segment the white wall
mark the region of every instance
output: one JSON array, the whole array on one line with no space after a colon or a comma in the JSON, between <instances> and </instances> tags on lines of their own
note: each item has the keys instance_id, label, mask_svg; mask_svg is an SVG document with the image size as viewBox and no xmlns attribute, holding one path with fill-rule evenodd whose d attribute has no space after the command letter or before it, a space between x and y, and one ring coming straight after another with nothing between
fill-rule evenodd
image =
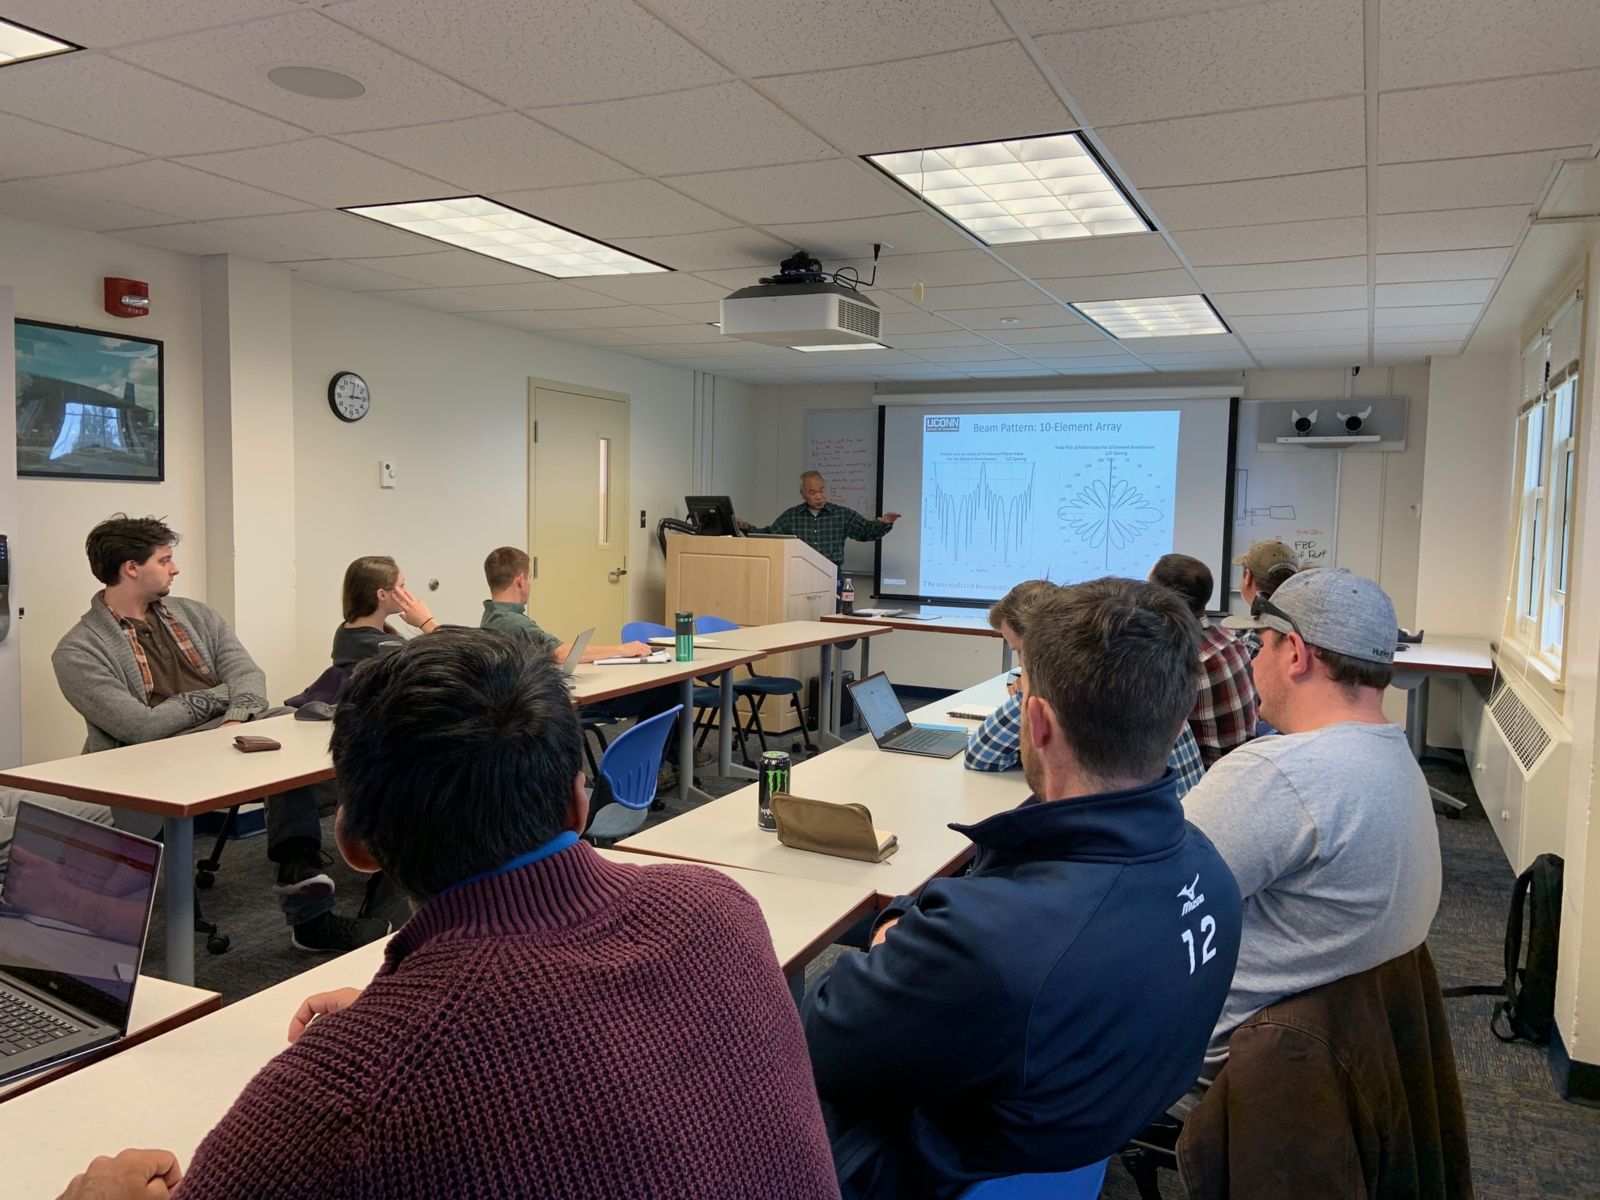
<instances>
[{"instance_id":1,"label":"white wall","mask_svg":"<svg viewBox=\"0 0 1600 1200\"><path fill-rule=\"evenodd\" d=\"M0 644L0 768L18 765L21 761L21 631ZM0 392L8 397L7 403L0 406L0 533L15 538L18 518L15 436L15 388L1 381ZM14 341L9 335L12 325L13 289L0 282L0 331L7 335L0 339L0 381L14 378ZM8 599L13 615L17 606L16 591L17 577L13 572Z\"/></svg>"},{"instance_id":2,"label":"white wall","mask_svg":"<svg viewBox=\"0 0 1600 1200\"><path fill-rule=\"evenodd\" d=\"M18 522L11 532L14 568L25 582L26 619L14 623L12 637L20 640L22 665L22 758L29 763L76 753L82 746L83 724L61 697L48 659L57 641L76 621L99 586L88 569L83 539L94 524L116 511L163 516L184 537L176 558L184 575L178 586L183 594L203 597L206 563L200 328L201 291L198 259L86 233L0 218L0 283L14 288L16 316L164 340L166 481L159 483L18 479ZM103 312L102 278L108 276L131 277L151 284L151 313L139 319L119 319Z\"/></svg>"}]
</instances>

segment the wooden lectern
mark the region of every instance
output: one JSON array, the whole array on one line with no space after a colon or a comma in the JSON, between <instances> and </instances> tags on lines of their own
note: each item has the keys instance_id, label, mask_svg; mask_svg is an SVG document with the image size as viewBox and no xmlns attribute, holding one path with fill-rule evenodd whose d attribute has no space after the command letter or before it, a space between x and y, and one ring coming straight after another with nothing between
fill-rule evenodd
<instances>
[{"instance_id":1,"label":"wooden lectern","mask_svg":"<svg viewBox=\"0 0 1600 1200\"><path fill-rule=\"evenodd\" d=\"M664 624L672 627L676 611L724 617L741 625L763 625L795 620L812 620L835 611L837 568L830 560L798 538L678 536L667 536L667 574ZM813 652L776 655L761 661L756 668L761 674L810 678ZM770 732L782 732L799 727L786 697L765 700L761 709L762 725Z\"/></svg>"}]
</instances>

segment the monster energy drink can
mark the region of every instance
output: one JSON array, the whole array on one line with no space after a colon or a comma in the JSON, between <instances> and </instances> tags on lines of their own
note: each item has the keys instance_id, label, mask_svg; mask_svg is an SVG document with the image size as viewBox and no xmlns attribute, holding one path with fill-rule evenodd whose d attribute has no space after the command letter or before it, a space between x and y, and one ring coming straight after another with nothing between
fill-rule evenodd
<instances>
[{"instance_id":1,"label":"monster energy drink can","mask_svg":"<svg viewBox=\"0 0 1600 1200\"><path fill-rule=\"evenodd\" d=\"M777 830L777 824L771 808L771 795L789 792L792 761L791 754L781 751L766 751L761 758L758 785L758 827L767 830Z\"/></svg>"}]
</instances>

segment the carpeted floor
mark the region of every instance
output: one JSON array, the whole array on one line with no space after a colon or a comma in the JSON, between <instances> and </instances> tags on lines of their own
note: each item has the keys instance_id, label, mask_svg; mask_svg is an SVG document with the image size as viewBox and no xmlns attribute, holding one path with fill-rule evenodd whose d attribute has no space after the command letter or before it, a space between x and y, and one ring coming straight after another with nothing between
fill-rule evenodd
<instances>
[{"instance_id":1,"label":"carpeted floor","mask_svg":"<svg viewBox=\"0 0 1600 1200\"><path fill-rule=\"evenodd\" d=\"M1521 1200L1534 1196L1590 1200L1600 1195L1600 1111L1564 1102L1555 1093L1543 1051L1529 1045L1502 1045L1488 1031L1491 998L1448 1000L1456 1053L1466 1103L1478 1200ZM1460 819L1438 819L1444 866L1443 898L1429 943L1444 986L1500 981L1502 945L1512 874L1463 768L1445 765L1427 769L1431 784L1471 803ZM229 843L215 888L203 894L209 915L233 941L228 953L211 957L198 947L197 982L222 993L227 1003L305 970L317 959L293 950L270 893L273 872L260 837ZM329 867L339 887L339 911L353 913L362 898L365 879L337 860ZM1128 1175L1113 1161L1102 1196L1106 1200L1137 1200ZM712 777L702 768L698 782L715 796L745 785ZM807 974L813 979L840 951L826 952ZM1181 1194L1175 1175L1164 1177L1165 1196ZM159 900L151 947L162 946ZM670 800L666 811L652 815L652 822L671 818L679 806ZM154 949L145 970L158 974L161 954ZM391 913L397 924L405 918L404 904L396 903ZM332 850L331 819L325 821L325 845Z\"/></svg>"}]
</instances>

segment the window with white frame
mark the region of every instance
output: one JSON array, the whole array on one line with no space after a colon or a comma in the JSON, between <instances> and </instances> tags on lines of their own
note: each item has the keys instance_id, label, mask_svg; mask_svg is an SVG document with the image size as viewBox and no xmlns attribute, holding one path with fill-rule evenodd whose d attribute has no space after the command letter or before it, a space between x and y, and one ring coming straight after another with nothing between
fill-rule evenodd
<instances>
[{"instance_id":1,"label":"window with white frame","mask_svg":"<svg viewBox=\"0 0 1600 1200\"><path fill-rule=\"evenodd\" d=\"M1523 402L1517 425L1516 467L1518 511L1511 611L1507 625L1530 657L1558 681L1563 674L1574 491L1577 476L1578 376L1582 306L1581 296L1573 295L1547 322L1523 352Z\"/></svg>"}]
</instances>

